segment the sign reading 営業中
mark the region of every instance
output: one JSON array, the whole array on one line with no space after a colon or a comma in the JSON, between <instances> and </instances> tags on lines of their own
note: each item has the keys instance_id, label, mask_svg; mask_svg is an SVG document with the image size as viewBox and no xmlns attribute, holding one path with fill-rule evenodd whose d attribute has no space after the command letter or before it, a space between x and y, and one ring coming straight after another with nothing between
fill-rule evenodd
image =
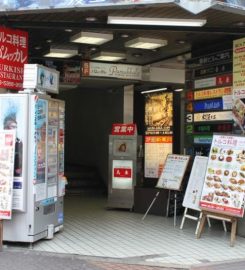
<instances>
[{"instance_id":1,"label":"sign reading \u55b6\u696d\u4e2d","mask_svg":"<svg viewBox=\"0 0 245 270\"><path fill-rule=\"evenodd\" d=\"M4 88L16 90L20 90L23 86L23 82L24 64L28 62L28 33L23 31L8 28L4 27L0 27L0 45L1 43L0 50L0 88Z\"/></svg>"}]
</instances>

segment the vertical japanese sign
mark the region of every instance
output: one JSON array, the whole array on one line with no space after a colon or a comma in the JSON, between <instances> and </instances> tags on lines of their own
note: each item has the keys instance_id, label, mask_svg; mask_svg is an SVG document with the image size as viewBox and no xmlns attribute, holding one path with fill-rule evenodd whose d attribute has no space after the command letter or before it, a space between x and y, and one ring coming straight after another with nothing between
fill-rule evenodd
<instances>
[{"instance_id":1,"label":"vertical japanese sign","mask_svg":"<svg viewBox=\"0 0 245 270\"><path fill-rule=\"evenodd\" d=\"M160 93L156 94L153 94L146 96L145 109L145 134L148 135L161 135L168 134L168 135L173 133L173 94L171 93Z\"/></svg>"},{"instance_id":2,"label":"vertical japanese sign","mask_svg":"<svg viewBox=\"0 0 245 270\"><path fill-rule=\"evenodd\" d=\"M12 209L12 198L13 190L12 192L13 182L14 157L15 137L15 131L13 130L8 130L6 131L0 131L0 219L11 219Z\"/></svg>"},{"instance_id":3,"label":"vertical japanese sign","mask_svg":"<svg viewBox=\"0 0 245 270\"><path fill-rule=\"evenodd\" d=\"M19 90L23 87L23 80L24 66L28 61L28 33L23 31L11 29L10 28L0 27L0 45L1 43L0 50L0 88L6 88L10 89Z\"/></svg>"},{"instance_id":4,"label":"vertical japanese sign","mask_svg":"<svg viewBox=\"0 0 245 270\"><path fill-rule=\"evenodd\" d=\"M236 131L240 133L244 133L245 127L245 64L244 66L245 58L245 38L240 39L236 40L233 43L233 119L235 124L234 125L234 131Z\"/></svg>"},{"instance_id":5,"label":"vertical japanese sign","mask_svg":"<svg viewBox=\"0 0 245 270\"><path fill-rule=\"evenodd\" d=\"M245 181L245 138L242 136L220 135L214 135L207 167L200 203L200 208L208 211L221 213L233 216L242 217L244 213L244 203Z\"/></svg>"}]
</instances>

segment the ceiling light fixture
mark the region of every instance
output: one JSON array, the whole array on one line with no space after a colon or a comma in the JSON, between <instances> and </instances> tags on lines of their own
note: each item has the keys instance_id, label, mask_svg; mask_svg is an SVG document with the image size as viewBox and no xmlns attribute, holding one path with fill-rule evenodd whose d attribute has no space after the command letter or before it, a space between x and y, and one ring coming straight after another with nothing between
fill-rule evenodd
<instances>
[{"instance_id":1,"label":"ceiling light fixture","mask_svg":"<svg viewBox=\"0 0 245 270\"><path fill-rule=\"evenodd\" d=\"M45 54L44 57L48 57L61 58L69 58L78 54L78 50L76 49L72 49L56 48L50 48L50 49L49 53Z\"/></svg>"},{"instance_id":2,"label":"ceiling light fixture","mask_svg":"<svg viewBox=\"0 0 245 270\"><path fill-rule=\"evenodd\" d=\"M65 32L72 32L74 30L70 29L65 29Z\"/></svg>"},{"instance_id":3,"label":"ceiling light fixture","mask_svg":"<svg viewBox=\"0 0 245 270\"><path fill-rule=\"evenodd\" d=\"M102 61L118 61L126 58L126 54L124 53L108 52L102 52L104 51L100 52L91 56L92 61L93 60Z\"/></svg>"},{"instance_id":4,"label":"ceiling light fixture","mask_svg":"<svg viewBox=\"0 0 245 270\"><path fill-rule=\"evenodd\" d=\"M88 22L93 22L97 21L97 18L95 17L88 17L84 19Z\"/></svg>"},{"instance_id":5,"label":"ceiling light fixture","mask_svg":"<svg viewBox=\"0 0 245 270\"><path fill-rule=\"evenodd\" d=\"M183 88L178 88L180 89L176 89L173 91L178 92L182 92L183 90Z\"/></svg>"},{"instance_id":6,"label":"ceiling light fixture","mask_svg":"<svg viewBox=\"0 0 245 270\"><path fill-rule=\"evenodd\" d=\"M163 88L156 89L143 91L142 90L141 94L151 93L154 92L165 91L168 89L165 87Z\"/></svg>"},{"instance_id":7,"label":"ceiling light fixture","mask_svg":"<svg viewBox=\"0 0 245 270\"><path fill-rule=\"evenodd\" d=\"M130 40L125 43L125 47L135 48L142 49L154 49L165 46L169 43L168 42L167 40L157 39L147 38L139 37L132 40Z\"/></svg>"},{"instance_id":8,"label":"ceiling light fixture","mask_svg":"<svg viewBox=\"0 0 245 270\"><path fill-rule=\"evenodd\" d=\"M109 41L113 39L113 35L112 34L108 34L91 32L81 32L71 37L70 40L72 42L89 44L93 44L100 45Z\"/></svg>"},{"instance_id":9,"label":"ceiling light fixture","mask_svg":"<svg viewBox=\"0 0 245 270\"><path fill-rule=\"evenodd\" d=\"M206 24L207 20L205 19L183 19L163 18L157 18L137 17L126 17L108 16L107 24L119 24L140 25L149 25L170 26L181 26L200 27Z\"/></svg>"}]
</instances>

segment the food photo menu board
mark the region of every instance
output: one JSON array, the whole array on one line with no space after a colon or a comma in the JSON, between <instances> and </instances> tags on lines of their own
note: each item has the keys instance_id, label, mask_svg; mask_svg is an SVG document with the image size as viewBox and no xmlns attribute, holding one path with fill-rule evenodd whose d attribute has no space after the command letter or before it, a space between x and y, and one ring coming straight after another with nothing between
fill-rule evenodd
<instances>
[{"instance_id":1,"label":"food photo menu board","mask_svg":"<svg viewBox=\"0 0 245 270\"><path fill-rule=\"evenodd\" d=\"M200 202L200 206L202 210L207 210L213 212L222 213L231 216L242 217L244 213L244 203L245 181L245 137L229 135L214 135L211 147L205 179Z\"/></svg>"},{"instance_id":2,"label":"food photo menu board","mask_svg":"<svg viewBox=\"0 0 245 270\"><path fill-rule=\"evenodd\" d=\"M158 188L162 188L172 190L180 190L183 178L189 162L190 156L184 155L169 154L164 165L164 167L161 175L156 186Z\"/></svg>"}]
</instances>

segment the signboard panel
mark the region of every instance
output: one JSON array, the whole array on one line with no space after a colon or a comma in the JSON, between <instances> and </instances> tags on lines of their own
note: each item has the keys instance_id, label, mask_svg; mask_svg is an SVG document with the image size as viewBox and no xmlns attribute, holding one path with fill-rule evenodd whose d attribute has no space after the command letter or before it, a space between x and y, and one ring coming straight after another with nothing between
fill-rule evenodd
<instances>
[{"instance_id":1,"label":"signboard panel","mask_svg":"<svg viewBox=\"0 0 245 270\"><path fill-rule=\"evenodd\" d=\"M127 124L115 123L112 125L112 129L111 134L113 135L117 135L130 136L137 135L137 129L136 124Z\"/></svg>"},{"instance_id":2,"label":"signboard panel","mask_svg":"<svg viewBox=\"0 0 245 270\"><path fill-rule=\"evenodd\" d=\"M194 160L194 161L189 179L184 198L183 203L183 207L184 207L200 211L199 202L200 202L201 194L205 177L206 170L208 161L208 157L200 156L196 156Z\"/></svg>"},{"instance_id":3,"label":"signboard panel","mask_svg":"<svg viewBox=\"0 0 245 270\"><path fill-rule=\"evenodd\" d=\"M17 30L12 29L4 27L0 27L0 75L0 88L4 88L16 90L20 90L23 86L23 82L24 64L28 62L28 33L23 31Z\"/></svg>"},{"instance_id":4,"label":"signboard panel","mask_svg":"<svg viewBox=\"0 0 245 270\"><path fill-rule=\"evenodd\" d=\"M244 164L245 160L245 137L229 135L214 135L207 167L204 184L201 197L200 204L201 209L225 214L230 216L243 217L244 211L244 202L245 168Z\"/></svg>"},{"instance_id":5,"label":"signboard panel","mask_svg":"<svg viewBox=\"0 0 245 270\"><path fill-rule=\"evenodd\" d=\"M144 167L145 177L150 178L159 178L160 175L162 171L164 163L166 159L167 155L172 153L173 141L173 140L172 136L145 136L145 165Z\"/></svg>"},{"instance_id":6,"label":"signboard panel","mask_svg":"<svg viewBox=\"0 0 245 270\"><path fill-rule=\"evenodd\" d=\"M194 132L201 133L205 133L205 132L209 133L218 132L231 132L233 127L232 123L221 123L217 124L206 124L194 125Z\"/></svg>"},{"instance_id":7,"label":"signboard panel","mask_svg":"<svg viewBox=\"0 0 245 270\"><path fill-rule=\"evenodd\" d=\"M223 121L232 120L232 111L223 111L221 112L215 112L199 113L195 113L194 116L194 122L200 122L217 121Z\"/></svg>"},{"instance_id":8,"label":"signboard panel","mask_svg":"<svg viewBox=\"0 0 245 270\"><path fill-rule=\"evenodd\" d=\"M151 94L146 96L145 107L145 134L148 135L169 135L173 133L173 93L158 93L156 94Z\"/></svg>"},{"instance_id":9,"label":"signboard panel","mask_svg":"<svg viewBox=\"0 0 245 270\"><path fill-rule=\"evenodd\" d=\"M107 77L112 78L127 79L138 80L142 80L142 67L140 66L135 65L115 64L106 63L94 62L82 62L82 76L85 77Z\"/></svg>"},{"instance_id":10,"label":"signboard panel","mask_svg":"<svg viewBox=\"0 0 245 270\"><path fill-rule=\"evenodd\" d=\"M133 185L133 161L131 160L113 160L112 165L112 188L115 189L132 189Z\"/></svg>"},{"instance_id":11,"label":"signboard panel","mask_svg":"<svg viewBox=\"0 0 245 270\"><path fill-rule=\"evenodd\" d=\"M194 135L194 143L197 144L211 144L212 142L212 135Z\"/></svg>"},{"instance_id":12,"label":"signboard panel","mask_svg":"<svg viewBox=\"0 0 245 270\"><path fill-rule=\"evenodd\" d=\"M15 141L16 131L14 130L1 130L0 133L0 167L1 169L0 174L1 178L0 183L0 219L11 219L12 211L12 201L13 191L14 159Z\"/></svg>"},{"instance_id":13,"label":"signboard panel","mask_svg":"<svg viewBox=\"0 0 245 270\"><path fill-rule=\"evenodd\" d=\"M221 73L231 73L232 71L232 63L230 62L228 63L226 63L212 66L196 69L194 72L195 78L205 76L213 75Z\"/></svg>"},{"instance_id":14,"label":"signboard panel","mask_svg":"<svg viewBox=\"0 0 245 270\"><path fill-rule=\"evenodd\" d=\"M195 112L207 111L220 110L231 110L232 108L232 95L228 95L226 96L221 97L223 98L214 99L210 99L201 101L197 101L193 102L194 113Z\"/></svg>"},{"instance_id":15,"label":"signboard panel","mask_svg":"<svg viewBox=\"0 0 245 270\"><path fill-rule=\"evenodd\" d=\"M232 74L228 74L224 75L219 75L219 76L202 79L196 80L194 82L194 88L196 89L210 87L222 86L227 85L231 85L232 83Z\"/></svg>"},{"instance_id":16,"label":"signboard panel","mask_svg":"<svg viewBox=\"0 0 245 270\"><path fill-rule=\"evenodd\" d=\"M195 91L194 94L194 100L207 99L219 97L221 97L225 95L231 95L232 93L232 87L224 87L222 88L218 88L203 90Z\"/></svg>"},{"instance_id":17,"label":"signboard panel","mask_svg":"<svg viewBox=\"0 0 245 270\"><path fill-rule=\"evenodd\" d=\"M156 187L158 188L162 188L172 190L180 190L182 181L189 161L190 157L185 155L181 155L169 154L167 157L162 173L157 183Z\"/></svg>"}]
</instances>

